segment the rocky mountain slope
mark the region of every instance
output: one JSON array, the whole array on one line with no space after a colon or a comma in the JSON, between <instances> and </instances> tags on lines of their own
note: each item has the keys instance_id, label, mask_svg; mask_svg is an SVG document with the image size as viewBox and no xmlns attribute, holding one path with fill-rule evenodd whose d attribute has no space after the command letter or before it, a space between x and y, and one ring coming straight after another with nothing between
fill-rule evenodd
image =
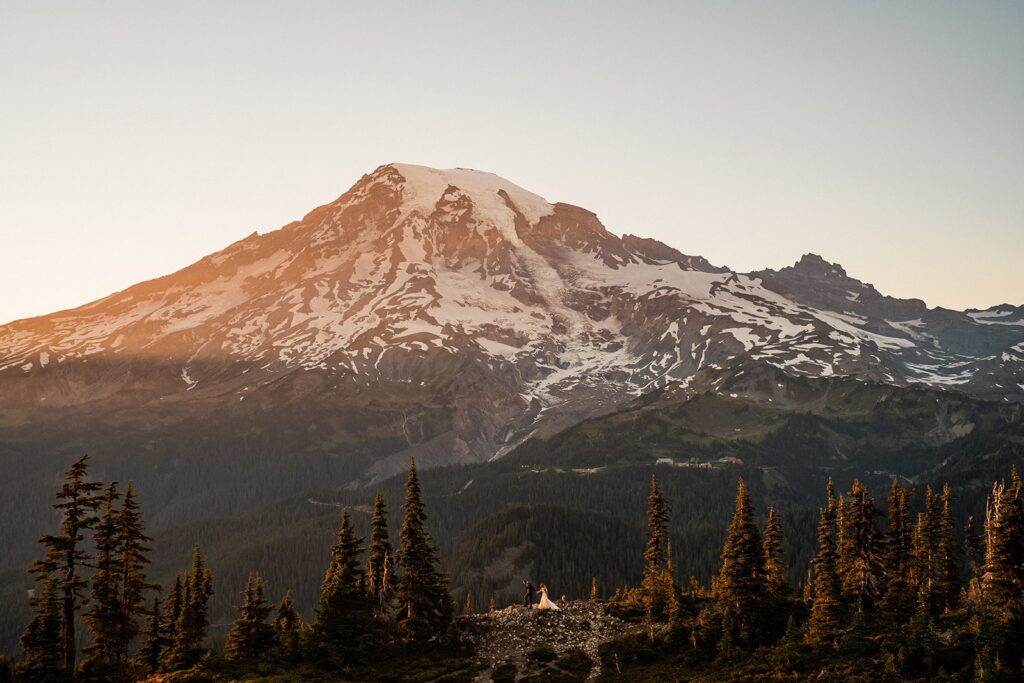
<instances>
[{"instance_id":1,"label":"rocky mountain slope","mask_svg":"<svg viewBox=\"0 0 1024 683\"><path fill-rule=\"evenodd\" d=\"M920 301L888 298L813 254L778 272L736 273L647 238L614 236L589 210L546 200L490 173L390 164L363 177L344 195L275 232L252 235L172 275L149 281L76 309L0 326L0 431L12 434L58 424L70 443L95 434L98 421L140 443L183 426L249 433L256 422L290 433L296 448L335 453L355 463L344 475L354 485L394 474L414 454L427 466L495 459L532 435L549 436L583 419L612 411L666 385L693 394L720 388L726 372L753 362L781 368L787 377L849 375L898 385L919 382L1007 402L1024 400L1024 307L999 306L983 311L930 310Z\"/></svg>"}]
</instances>

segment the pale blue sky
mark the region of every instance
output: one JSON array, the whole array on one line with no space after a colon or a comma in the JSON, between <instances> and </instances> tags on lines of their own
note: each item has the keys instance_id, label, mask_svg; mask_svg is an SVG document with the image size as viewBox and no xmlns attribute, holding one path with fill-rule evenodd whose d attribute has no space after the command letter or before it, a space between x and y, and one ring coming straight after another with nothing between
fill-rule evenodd
<instances>
[{"instance_id":1,"label":"pale blue sky","mask_svg":"<svg viewBox=\"0 0 1024 683\"><path fill-rule=\"evenodd\" d=\"M884 292L957 308L1024 300L1024 2L599 3L595 2L167 2L0 2L0 322L84 303L139 281L171 272L253 231L275 229L339 195L363 173L389 161L490 170L552 200L574 203L595 211L611 231L656 237L680 249L741 270L787 266L805 252L818 252Z\"/></svg>"}]
</instances>

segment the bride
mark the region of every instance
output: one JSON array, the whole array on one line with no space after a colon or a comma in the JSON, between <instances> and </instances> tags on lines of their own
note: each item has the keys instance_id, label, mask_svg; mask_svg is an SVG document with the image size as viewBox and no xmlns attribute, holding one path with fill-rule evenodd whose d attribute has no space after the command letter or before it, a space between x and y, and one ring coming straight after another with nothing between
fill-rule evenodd
<instances>
[{"instance_id":1,"label":"bride","mask_svg":"<svg viewBox=\"0 0 1024 683\"><path fill-rule=\"evenodd\" d=\"M559 611L560 607L549 599L547 585L541 584L539 588L541 595L539 603L533 605L534 609L545 610L552 610Z\"/></svg>"}]
</instances>

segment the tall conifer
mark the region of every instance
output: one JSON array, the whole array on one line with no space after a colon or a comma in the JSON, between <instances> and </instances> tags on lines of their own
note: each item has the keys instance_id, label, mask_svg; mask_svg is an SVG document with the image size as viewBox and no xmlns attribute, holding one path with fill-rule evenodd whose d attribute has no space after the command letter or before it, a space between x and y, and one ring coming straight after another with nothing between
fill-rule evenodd
<instances>
[{"instance_id":1,"label":"tall conifer","mask_svg":"<svg viewBox=\"0 0 1024 683\"><path fill-rule=\"evenodd\" d=\"M76 619L89 581L81 575L82 566L88 563L91 558L83 546L84 532L91 529L97 520L96 512L101 503L102 497L98 492L102 489L102 484L88 479L89 457L87 453L72 464L65 473L65 482L56 495L58 502L52 506L62 514L61 533L57 535L44 535L39 541L47 550L45 557L33 564L32 571L40 582L52 577L56 580L61 602L61 623L62 637L61 652L64 668L70 671L74 670L77 657Z\"/></svg>"},{"instance_id":2,"label":"tall conifer","mask_svg":"<svg viewBox=\"0 0 1024 683\"><path fill-rule=\"evenodd\" d=\"M841 629L842 608L839 579L836 569L837 556L833 534L833 514L834 506L820 510L818 530L818 551L813 561L814 568L811 613L806 633L807 641L813 643L834 643Z\"/></svg>"},{"instance_id":3,"label":"tall conifer","mask_svg":"<svg viewBox=\"0 0 1024 683\"><path fill-rule=\"evenodd\" d=\"M765 525L764 542L765 567L768 596L772 599L778 601L788 596L790 590L782 553L783 530L781 517L775 507L771 506L768 510L768 517Z\"/></svg>"},{"instance_id":4,"label":"tall conifer","mask_svg":"<svg viewBox=\"0 0 1024 683\"><path fill-rule=\"evenodd\" d=\"M243 598L239 618L234 621L229 631L225 644L225 656L231 660L250 663L254 662L269 652L275 643L275 634L274 627L266 621L273 609L265 601L265 588L262 578L257 574L250 574L242 594Z\"/></svg>"},{"instance_id":5,"label":"tall conifer","mask_svg":"<svg viewBox=\"0 0 1024 683\"><path fill-rule=\"evenodd\" d=\"M400 560L403 573L398 583L398 591L401 605L399 623L403 638L408 642L423 642L439 637L445 637L451 627L454 607L447 589L447 577L438 570L438 553L425 526L425 514L414 460L410 465L406 487L406 495L403 507L403 522L400 535Z\"/></svg>"},{"instance_id":6,"label":"tall conifer","mask_svg":"<svg viewBox=\"0 0 1024 683\"><path fill-rule=\"evenodd\" d=\"M384 499L379 489L375 497L374 511L371 523L369 554L367 561L366 582L368 591L377 605L378 609L382 609L388 600L392 591L392 563L393 549L389 539L388 530L387 511Z\"/></svg>"},{"instance_id":7,"label":"tall conifer","mask_svg":"<svg viewBox=\"0 0 1024 683\"><path fill-rule=\"evenodd\" d=\"M741 478L738 485L735 509L722 552L720 573L715 584L716 599L722 611L728 610L736 630L735 635L742 640L751 640L757 632L767 588L764 549L761 537L754 520L753 510L745 484Z\"/></svg>"}]
</instances>

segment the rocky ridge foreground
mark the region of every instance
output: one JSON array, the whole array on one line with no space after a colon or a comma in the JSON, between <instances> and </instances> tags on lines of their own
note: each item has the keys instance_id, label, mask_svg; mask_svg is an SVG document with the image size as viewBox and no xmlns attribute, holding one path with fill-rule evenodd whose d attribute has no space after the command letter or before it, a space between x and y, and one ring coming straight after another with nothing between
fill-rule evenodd
<instances>
[{"instance_id":1,"label":"rocky ridge foreground","mask_svg":"<svg viewBox=\"0 0 1024 683\"><path fill-rule=\"evenodd\" d=\"M487 613L463 617L463 628L476 649L478 658L488 667L475 679L480 683L498 683L524 680L569 681L595 680L602 672L598 648L604 642L643 631L641 625L627 622L607 613L602 605L578 601L562 602L560 611L535 610L520 606L513 606Z\"/></svg>"}]
</instances>

